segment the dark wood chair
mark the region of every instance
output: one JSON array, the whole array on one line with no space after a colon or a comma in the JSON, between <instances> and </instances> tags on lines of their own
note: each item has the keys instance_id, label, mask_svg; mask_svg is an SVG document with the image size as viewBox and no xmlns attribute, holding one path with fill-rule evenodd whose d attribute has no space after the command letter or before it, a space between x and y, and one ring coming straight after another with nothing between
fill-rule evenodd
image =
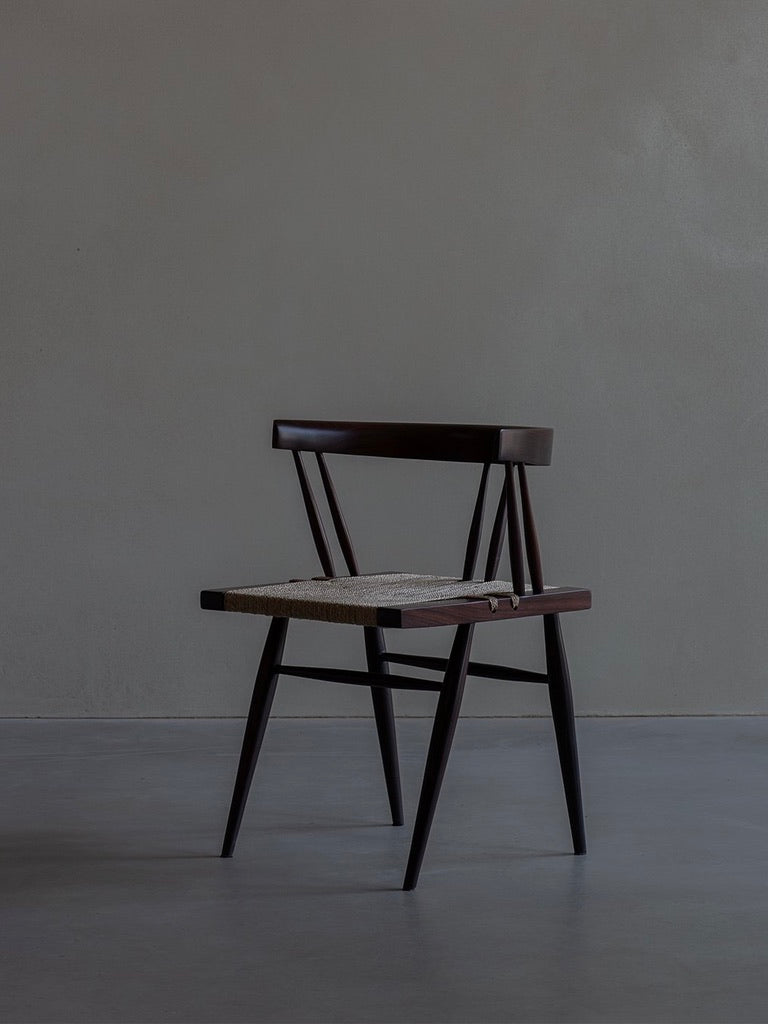
<instances>
[{"instance_id":1,"label":"dark wood chair","mask_svg":"<svg viewBox=\"0 0 768 1024\"><path fill-rule=\"evenodd\" d=\"M586 849L570 680L559 619L560 613L590 608L590 591L571 587L545 587L525 466L549 465L553 433L551 429L514 426L372 423L279 420L274 422L273 447L292 451L307 515L324 576L285 584L205 590L201 595L202 608L265 614L272 618L255 682L221 856L231 857L280 674L370 687L393 825L402 825L403 816L392 698L392 689L431 690L439 693L403 888L412 890L417 882L459 714L466 676L547 684L575 854L584 854ZM336 454L477 463L483 467L470 525L461 578L393 574L361 575L324 454ZM364 628L367 671L286 665L282 660L288 623L291 617L357 624ZM535 672L469 660L475 623L504 621L532 616L543 617L546 672ZM383 630L455 626L450 654L446 658L387 652ZM302 453L314 453L338 542L349 576L338 577ZM493 465L501 465L502 487L494 515L483 578L475 578L487 494ZM496 580L505 534L509 545L512 581ZM390 664L436 671L436 680L391 673ZM523 561L527 561L530 583L526 585Z\"/></svg>"}]
</instances>

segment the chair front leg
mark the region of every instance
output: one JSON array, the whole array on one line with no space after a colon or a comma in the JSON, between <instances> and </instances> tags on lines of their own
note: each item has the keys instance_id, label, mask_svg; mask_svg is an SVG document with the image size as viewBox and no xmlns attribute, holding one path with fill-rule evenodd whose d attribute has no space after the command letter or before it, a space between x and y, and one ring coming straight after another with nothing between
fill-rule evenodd
<instances>
[{"instance_id":1,"label":"chair front leg","mask_svg":"<svg viewBox=\"0 0 768 1024\"><path fill-rule=\"evenodd\" d=\"M578 855L586 854L586 844L581 791L579 765L570 677L558 614L544 615L545 644L549 694L574 851Z\"/></svg>"},{"instance_id":2,"label":"chair front leg","mask_svg":"<svg viewBox=\"0 0 768 1024\"><path fill-rule=\"evenodd\" d=\"M403 810L394 714L391 690L384 687L371 687L372 698L378 738L384 771L387 791L393 826L403 826ZM389 671L388 663L381 658L385 650L383 630L373 627L364 627L366 655L368 671L385 674Z\"/></svg>"},{"instance_id":3,"label":"chair front leg","mask_svg":"<svg viewBox=\"0 0 768 1024\"><path fill-rule=\"evenodd\" d=\"M247 721L221 856L227 858L232 856L274 697L278 676L276 669L282 659L289 618L273 618L267 636L256 679Z\"/></svg>"},{"instance_id":4,"label":"chair front leg","mask_svg":"<svg viewBox=\"0 0 768 1024\"><path fill-rule=\"evenodd\" d=\"M403 886L403 890L412 890L417 883L458 719L465 685L474 624L463 624L458 626L450 654L434 720L412 841Z\"/></svg>"}]
</instances>

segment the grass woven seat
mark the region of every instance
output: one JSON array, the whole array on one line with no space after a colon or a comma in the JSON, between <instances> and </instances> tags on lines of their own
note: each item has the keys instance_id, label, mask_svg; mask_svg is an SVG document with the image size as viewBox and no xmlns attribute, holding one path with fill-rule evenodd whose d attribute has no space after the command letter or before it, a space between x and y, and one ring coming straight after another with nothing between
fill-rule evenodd
<instances>
[{"instance_id":1,"label":"grass woven seat","mask_svg":"<svg viewBox=\"0 0 768 1024\"><path fill-rule=\"evenodd\" d=\"M490 612L497 611L500 596L508 599L514 609L520 604L512 582L500 580L463 580L452 577L406 573L382 573L376 574L328 578L324 577L260 586L234 588L223 591L223 610L367 626L377 626L377 609L461 599L487 599Z\"/></svg>"}]
</instances>

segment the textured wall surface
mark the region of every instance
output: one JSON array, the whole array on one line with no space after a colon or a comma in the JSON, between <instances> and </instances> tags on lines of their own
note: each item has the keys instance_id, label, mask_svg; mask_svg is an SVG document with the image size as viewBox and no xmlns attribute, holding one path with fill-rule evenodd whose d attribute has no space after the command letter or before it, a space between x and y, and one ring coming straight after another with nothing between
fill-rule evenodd
<instances>
[{"instance_id":1,"label":"textured wall surface","mask_svg":"<svg viewBox=\"0 0 768 1024\"><path fill-rule=\"evenodd\" d=\"M0 424L2 471L0 713L8 715L227 715L244 713L265 626L263 619L199 612L199 588L270 581L317 571L288 456L268 447L274 416L525 423L555 427L553 467L531 472L549 581L592 586L595 608L564 623L581 713L768 712L764 579L768 553L766 456L768 265L768 6L763 3L651 2L284 2L100 0L4 1L0 10L2 341ZM365 567L459 571L477 473L468 467L342 462L338 482ZM290 714L368 713L365 692L286 679L275 710ZM362 639L352 627L295 626L291 658L361 663ZM538 667L541 645L532 623L478 629L477 653ZM541 690L479 682L470 685L464 711L480 715L542 711ZM433 650L439 638L424 632L407 638L412 649ZM403 695L399 710L420 713L433 699Z\"/></svg>"}]
</instances>

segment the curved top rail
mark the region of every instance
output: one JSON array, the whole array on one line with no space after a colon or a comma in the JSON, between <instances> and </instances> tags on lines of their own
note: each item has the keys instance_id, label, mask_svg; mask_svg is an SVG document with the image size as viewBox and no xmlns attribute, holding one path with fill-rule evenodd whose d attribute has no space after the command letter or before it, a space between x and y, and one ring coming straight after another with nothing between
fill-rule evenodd
<instances>
[{"instance_id":1,"label":"curved top rail","mask_svg":"<svg viewBox=\"0 0 768 1024\"><path fill-rule=\"evenodd\" d=\"M273 427L273 447L287 450L426 460L489 463L523 463L529 465L550 465L553 429L539 427L376 422L359 422L296 420L275 420Z\"/></svg>"}]
</instances>

